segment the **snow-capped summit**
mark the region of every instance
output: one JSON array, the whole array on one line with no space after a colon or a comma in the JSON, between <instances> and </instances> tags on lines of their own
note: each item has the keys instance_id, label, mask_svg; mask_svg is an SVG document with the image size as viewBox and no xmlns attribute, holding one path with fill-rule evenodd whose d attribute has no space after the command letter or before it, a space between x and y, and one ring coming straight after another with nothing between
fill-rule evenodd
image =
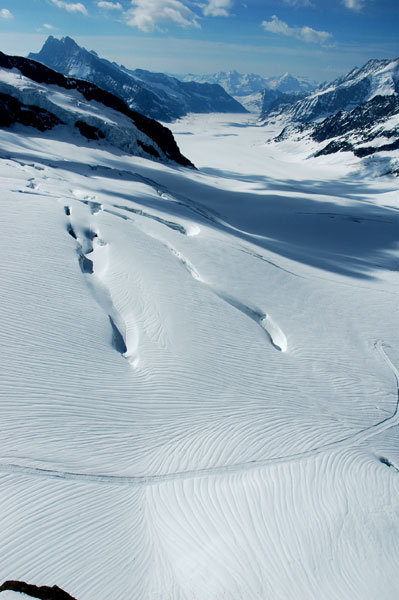
<instances>
[{"instance_id":1,"label":"snow-capped summit","mask_svg":"<svg viewBox=\"0 0 399 600\"><path fill-rule=\"evenodd\" d=\"M272 77L267 80L267 86L271 89L279 91L283 93L309 92L317 87L317 83L308 79L304 77L295 77L287 72L279 77Z\"/></svg>"},{"instance_id":2,"label":"snow-capped summit","mask_svg":"<svg viewBox=\"0 0 399 600\"><path fill-rule=\"evenodd\" d=\"M224 72L226 71L221 71L216 73L200 75L192 74L188 74L181 77L183 81L189 82L193 81L205 83L219 84L221 86L231 95L237 97L245 96L256 93L267 87L267 79L259 75L252 73L242 74L234 70Z\"/></svg>"},{"instance_id":3,"label":"snow-capped summit","mask_svg":"<svg viewBox=\"0 0 399 600\"><path fill-rule=\"evenodd\" d=\"M90 81L104 89L120 97L127 103L129 107L153 118L168 122L180 117L190 112L204 113L211 112L246 112L245 108L229 95L220 86L193 82L183 82L171 76L142 70L130 70L115 63L99 57L95 52L86 50L69 37L64 37L59 40L50 35L39 53L30 53L29 58L36 60L60 72L69 77L76 77Z\"/></svg>"},{"instance_id":4,"label":"snow-capped summit","mask_svg":"<svg viewBox=\"0 0 399 600\"><path fill-rule=\"evenodd\" d=\"M230 94L235 97L242 97L257 93L265 89L269 89L285 93L302 92L307 92L315 88L317 84L303 77L295 77L291 74L287 73L279 77L265 77L252 73L241 74L235 70L226 72L222 71L217 73L206 75L198 75L188 74L181 78L185 81L193 81L215 83L219 84Z\"/></svg>"},{"instance_id":5,"label":"snow-capped summit","mask_svg":"<svg viewBox=\"0 0 399 600\"><path fill-rule=\"evenodd\" d=\"M129 154L136 155L168 162L173 162L186 166L192 166L189 160L182 156L170 130L159 123L132 110L119 98L86 81L75 79L69 79L57 72L33 60L21 57L6 55L0 52L0 104L1 112L0 125L5 128L17 124L35 128L42 132L59 127L59 138L72 135L110 145Z\"/></svg>"}]
</instances>

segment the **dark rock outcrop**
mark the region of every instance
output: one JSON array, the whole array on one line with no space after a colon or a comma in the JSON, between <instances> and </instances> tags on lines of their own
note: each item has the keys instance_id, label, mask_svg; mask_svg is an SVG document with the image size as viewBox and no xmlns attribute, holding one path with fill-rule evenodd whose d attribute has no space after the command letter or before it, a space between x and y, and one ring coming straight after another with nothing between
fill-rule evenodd
<instances>
[{"instance_id":1,"label":"dark rock outcrop","mask_svg":"<svg viewBox=\"0 0 399 600\"><path fill-rule=\"evenodd\" d=\"M27 583L23 581L8 580L0 586L0 592L8 590L22 593L41 600L77 600L62 589L55 585L51 587L47 586L38 586Z\"/></svg>"},{"instance_id":2,"label":"dark rock outcrop","mask_svg":"<svg viewBox=\"0 0 399 600\"><path fill-rule=\"evenodd\" d=\"M344 135L350 132L363 131L366 136L368 131L373 126L395 114L399 113L399 96L395 95L389 96L381 96L379 95L367 102L360 105L351 111L341 111L327 118L319 124L315 125L312 134L312 139L318 142L321 142L331 138Z\"/></svg>"},{"instance_id":3,"label":"dark rock outcrop","mask_svg":"<svg viewBox=\"0 0 399 600\"><path fill-rule=\"evenodd\" d=\"M315 154L316 157L342 151L351 151L357 156L361 158L383 151L391 151L399 149L399 127L390 128L386 126L388 119L395 115L399 115L399 96L393 95L391 96L378 96L350 111L341 111L318 124L312 126L310 137L317 142L322 142L332 139L329 143ZM386 144L370 145L377 137L393 140Z\"/></svg>"},{"instance_id":4,"label":"dark rock outcrop","mask_svg":"<svg viewBox=\"0 0 399 600\"><path fill-rule=\"evenodd\" d=\"M90 125L83 121L79 120L75 122L75 127L78 129L82 136L86 137L87 139L96 140L104 139L105 135L100 129Z\"/></svg>"},{"instance_id":5,"label":"dark rock outcrop","mask_svg":"<svg viewBox=\"0 0 399 600\"><path fill-rule=\"evenodd\" d=\"M0 127L9 127L15 123L33 127L43 132L63 123L57 116L46 110L36 106L30 106L22 103L17 99L5 93L0 93Z\"/></svg>"},{"instance_id":6,"label":"dark rock outcrop","mask_svg":"<svg viewBox=\"0 0 399 600\"><path fill-rule=\"evenodd\" d=\"M377 152L386 151L390 151L399 150L399 138L393 142L389 144L384 144L380 146L376 147L371 146L367 147L361 147L353 150L355 155L361 158L373 154Z\"/></svg>"}]
</instances>

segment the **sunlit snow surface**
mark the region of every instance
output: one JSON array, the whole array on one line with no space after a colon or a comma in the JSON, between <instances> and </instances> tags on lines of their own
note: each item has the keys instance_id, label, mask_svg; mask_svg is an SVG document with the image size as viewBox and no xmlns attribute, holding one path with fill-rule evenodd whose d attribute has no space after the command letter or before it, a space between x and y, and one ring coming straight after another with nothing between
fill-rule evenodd
<instances>
[{"instance_id":1,"label":"sunlit snow surface","mask_svg":"<svg viewBox=\"0 0 399 600\"><path fill-rule=\"evenodd\" d=\"M394 178L370 178L351 153L305 160L313 148L288 143L264 145L271 133L248 123L248 116L190 116L172 125L181 150L200 170L179 169L98 149L92 143L78 147L46 137L1 131L1 310L0 433L1 579L21 579L37 585L58 585L80 600L314 600L395 600L399 593L399 455L397 422L399 340L398 317L398 184Z\"/></svg>"}]
</instances>

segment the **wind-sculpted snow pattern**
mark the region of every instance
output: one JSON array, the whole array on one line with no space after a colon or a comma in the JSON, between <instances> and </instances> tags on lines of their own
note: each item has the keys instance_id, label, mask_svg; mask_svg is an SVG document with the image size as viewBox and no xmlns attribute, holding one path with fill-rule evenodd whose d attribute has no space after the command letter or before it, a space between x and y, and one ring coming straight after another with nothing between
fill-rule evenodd
<instances>
[{"instance_id":1,"label":"wind-sculpted snow pattern","mask_svg":"<svg viewBox=\"0 0 399 600\"><path fill-rule=\"evenodd\" d=\"M200 168L196 171L117 153L95 141L79 147L48 132L2 130L0 159L2 243L0 302L2 330L0 385L0 500L2 519L1 581L27 582L32 588L56 585L77 600L221 600L397 600L399 587L399 461L398 440L399 334L397 326L398 282L398 187L396 178L374 178L364 170L374 163L328 155L309 159L309 144L264 144L271 133L236 115L190 116L173 124L173 132L184 154ZM0 596L10 600L17 594L8 587Z\"/></svg>"}]
</instances>

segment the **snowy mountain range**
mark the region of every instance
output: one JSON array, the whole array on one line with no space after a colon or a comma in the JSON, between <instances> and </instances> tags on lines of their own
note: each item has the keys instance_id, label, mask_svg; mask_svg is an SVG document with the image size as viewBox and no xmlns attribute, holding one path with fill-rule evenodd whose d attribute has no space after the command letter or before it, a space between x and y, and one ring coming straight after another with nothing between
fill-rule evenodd
<instances>
[{"instance_id":1,"label":"snowy mountain range","mask_svg":"<svg viewBox=\"0 0 399 600\"><path fill-rule=\"evenodd\" d=\"M182 156L170 131L159 123L134 111L130 110L122 100L86 81L68 78L57 72L33 60L20 57L10 56L0 53L0 100L1 112L0 121L2 128L18 124L35 128L42 132L56 128L54 135L62 138L66 135L82 136L85 140L93 140L106 143L119 150L140 156L176 163L187 166L191 165L190 161Z\"/></svg>"},{"instance_id":2,"label":"snowy mountain range","mask_svg":"<svg viewBox=\"0 0 399 600\"><path fill-rule=\"evenodd\" d=\"M369 61L361 68L355 68L346 75L322 86L311 93L293 103L287 108L280 109L268 106L261 112L261 119L269 118L271 114L275 115L282 114L291 121L311 122L325 118L342 110L349 111L379 95L385 96L399 93L399 59L391 60L374 60Z\"/></svg>"},{"instance_id":3,"label":"snowy mountain range","mask_svg":"<svg viewBox=\"0 0 399 600\"><path fill-rule=\"evenodd\" d=\"M178 76L184 81L192 81L214 83L218 84L250 111L256 113L263 112L276 101L296 101L301 98L316 87L317 83L302 77L294 77L290 73L286 73L279 77L264 77L254 74L242 74L234 70L226 72L222 72L206 75L196 75L190 74L183 76Z\"/></svg>"},{"instance_id":4,"label":"snowy mountain range","mask_svg":"<svg viewBox=\"0 0 399 600\"><path fill-rule=\"evenodd\" d=\"M281 124L282 130L278 136L273 139L278 142L290 140L303 143L308 139L318 143L318 147L313 149L314 155L319 156L340 152L353 152L356 156L363 157L378 153L391 153L399 148L399 59L394 60L371 60L362 68L355 68L351 72L301 99L290 98L278 100L264 107L263 118ZM388 168L388 172L399 173L398 164L393 160L392 165Z\"/></svg>"},{"instance_id":5,"label":"snowy mountain range","mask_svg":"<svg viewBox=\"0 0 399 600\"><path fill-rule=\"evenodd\" d=\"M294 77L290 73L286 73L279 77L263 77L254 73L246 74L242 74L234 70L226 72L222 72L206 75L200 75L188 74L180 77L184 81L189 81L206 82L220 85L230 94L235 97L248 96L266 89L273 90L285 93L302 92L308 92L315 88L317 84L314 82L302 77Z\"/></svg>"},{"instance_id":6,"label":"snowy mountain range","mask_svg":"<svg viewBox=\"0 0 399 600\"><path fill-rule=\"evenodd\" d=\"M142 69L131 70L99 57L94 51L90 52L79 46L69 36L59 39L49 36L39 53L30 53L29 58L36 60L60 72L69 77L75 77L89 81L118 96L126 102L130 108L140 112L152 118L168 122L180 117L190 112L202 113L219 112L243 113L247 110L238 102L226 93L224 89L218 85L204 84L193 82L183 82L173 77L160 73L153 73Z\"/></svg>"}]
</instances>

